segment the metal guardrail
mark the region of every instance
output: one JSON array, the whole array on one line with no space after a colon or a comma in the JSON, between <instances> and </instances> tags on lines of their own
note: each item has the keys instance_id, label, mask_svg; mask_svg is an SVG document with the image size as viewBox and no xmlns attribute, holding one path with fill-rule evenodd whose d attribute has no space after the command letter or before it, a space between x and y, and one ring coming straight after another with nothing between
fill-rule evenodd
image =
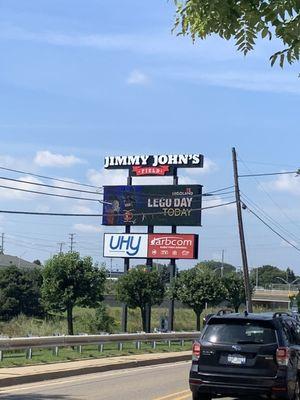
<instances>
[{"instance_id":1,"label":"metal guardrail","mask_svg":"<svg viewBox=\"0 0 300 400\"><path fill-rule=\"evenodd\" d=\"M98 345L102 352L105 343L117 343L119 350L123 350L123 343L130 342L136 342L136 349L141 349L141 342L151 342L153 347L156 348L156 343L159 342L168 341L170 347L172 341L179 341L183 344L185 340L192 341L199 338L200 332L172 332L168 333L145 333L119 334L85 335L63 336L31 337L7 338L0 338L0 361L3 361L3 351L10 351L26 349L27 354L27 358L32 358L32 349L39 349L43 348L48 349L52 349L57 356L59 348L64 347L78 347L80 352L83 345Z\"/></svg>"}]
</instances>

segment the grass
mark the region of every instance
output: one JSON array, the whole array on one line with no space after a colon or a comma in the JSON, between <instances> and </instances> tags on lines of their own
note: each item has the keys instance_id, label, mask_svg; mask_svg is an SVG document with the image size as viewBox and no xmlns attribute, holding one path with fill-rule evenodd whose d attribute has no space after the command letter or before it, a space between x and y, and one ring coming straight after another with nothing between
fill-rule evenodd
<instances>
[{"instance_id":1,"label":"grass","mask_svg":"<svg viewBox=\"0 0 300 400\"><path fill-rule=\"evenodd\" d=\"M60 348L58 356L54 355L50 349L33 350L33 359L26 359L26 353L23 351L11 352L5 351L3 360L0 364L0 368L4 367L28 365L85 359L109 357L115 356L145 353L188 350L192 347L187 341L182 348L179 343L173 343L170 349L166 343L158 343L156 349L153 349L150 344L143 343L141 350L136 350L134 343L124 343L122 351L119 351L116 344L105 344L103 352L99 352L97 346L82 346L83 352L81 353L71 348ZM50 319L41 319L31 318L21 315L8 322L0 322L0 333L4 336L14 337L35 336L51 336L54 334L67 334L66 316L54 316ZM92 334L99 333L94 330L92 322L95 317L95 309L76 308L74 311L74 330L75 334L82 333ZM190 309L182 308L175 309L175 320L174 327L176 331L195 331L196 321L194 312ZM141 318L139 310L128 310L128 332L137 332L142 330ZM121 331L121 307L108 307L107 309L109 314L115 322L111 332L116 333ZM152 310L152 328L159 327L160 321L160 317L168 315L168 309L155 307ZM217 311L211 308L205 311L202 316ZM258 312L267 310L258 308L254 310Z\"/></svg>"},{"instance_id":2,"label":"grass","mask_svg":"<svg viewBox=\"0 0 300 400\"><path fill-rule=\"evenodd\" d=\"M34 336L51 336L54 334L67 334L67 328L66 317L57 315L50 318L44 319L32 318L21 315L7 322L0 322L0 334L3 336L15 337ZM92 334L98 333L91 322L95 319L95 309L74 308L74 332ZM195 330L195 319L194 312L189 309L177 309L175 312L175 330L180 331L186 331ZM137 332L142 330L142 324L139 310L128 309L128 332ZM108 312L115 322L111 329L111 333L117 333L121 331L121 307L108 307ZM168 310L163 308L152 308L152 329L160 327L160 317L168 315Z\"/></svg>"},{"instance_id":3,"label":"grass","mask_svg":"<svg viewBox=\"0 0 300 400\"><path fill-rule=\"evenodd\" d=\"M58 355L54 354L52 349L39 349L33 350L32 359L26 358L27 354L25 351L9 352L8 351L3 353L3 359L0 363L0 368L8 367L43 364L89 359L97 359L110 357L131 355L135 354L156 353L190 350L191 348L191 341L185 341L183 346L178 342L172 342L170 348L167 342L157 342L156 349L154 349L150 343L142 343L140 350L136 349L135 344L130 342L123 344L123 348L120 352L118 348L118 344L114 343L108 343L104 345L103 352L100 352L97 346L82 346L82 352L80 353L76 347L74 350L71 348L60 348Z\"/></svg>"}]
</instances>

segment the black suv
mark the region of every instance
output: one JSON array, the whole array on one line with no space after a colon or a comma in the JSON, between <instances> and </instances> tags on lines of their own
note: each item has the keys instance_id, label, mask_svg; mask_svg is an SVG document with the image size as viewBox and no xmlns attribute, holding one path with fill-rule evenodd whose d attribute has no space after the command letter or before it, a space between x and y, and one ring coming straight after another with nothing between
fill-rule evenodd
<instances>
[{"instance_id":1,"label":"black suv","mask_svg":"<svg viewBox=\"0 0 300 400\"><path fill-rule=\"evenodd\" d=\"M268 399L277 399L300 400L299 374L300 370L300 323L288 313L262 314L250 314L246 313L239 314L214 315L209 318L200 338L193 346L193 358L189 381L194 400L210 400L215 397L224 396L235 397L252 396L257 399L260 395Z\"/></svg>"}]
</instances>

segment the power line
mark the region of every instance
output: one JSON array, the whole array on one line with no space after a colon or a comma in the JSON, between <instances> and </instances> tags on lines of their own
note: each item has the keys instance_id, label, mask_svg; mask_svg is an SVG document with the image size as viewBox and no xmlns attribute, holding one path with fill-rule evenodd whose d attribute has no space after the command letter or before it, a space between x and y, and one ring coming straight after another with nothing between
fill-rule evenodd
<instances>
[{"instance_id":1,"label":"power line","mask_svg":"<svg viewBox=\"0 0 300 400\"><path fill-rule=\"evenodd\" d=\"M255 212L245 205L247 210L255 216L266 226L274 233L287 243L298 251L300 252L300 248L299 248L291 242L278 232L274 229L265 221L258 215Z\"/></svg>"},{"instance_id":2,"label":"power line","mask_svg":"<svg viewBox=\"0 0 300 400\"><path fill-rule=\"evenodd\" d=\"M234 188L234 185L230 185L232 186L228 186L224 188L218 189L211 191L207 192L207 194L210 194L219 192L230 189Z\"/></svg>"},{"instance_id":3,"label":"power line","mask_svg":"<svg viewBox=\"0 0 300 400\"><path fill-rule=\"evenodd\" d=\"M246 194L242 193L242 197L246 199L247 203L248 202L259 212L278 228L284 232L294 240L299 241L300 241L300 239L295 235L291 232L289 231L282 225L273 218L258 205L252 200Z\"/></svg>"},{"instance_id":4,"label":"power line","mask_svg":"<svg viewBox=\"0 0 300 400\"><path fill-rule=\"evenodd\" d=\"M72 199L88 201L91 201L103 203L110 204L109 202L104 202L104 201L92 198L79 197L66 195L63 195L51 193L37 191L26 189L19 188L7 186L5 185L0 185L0 188L10 189L13 190L20 191L33 194L45 195L55 197L65 198Z\"/></svg>"},{"instance_id":5,"label":"power line","mask_svg":"<svg viewBox=\"0 0 300 400\"><path fill-rule=\"evenodd\" d=\"M216 193L218 194L208 193L203 193L203 196L206 197L214 197L224 195L231 194L235 192L233 191L226 191L228 192Z\"/></svg>"},{"instance_id":6,"label":"power line","mask_svg":"<svg viewBox=\"0 0 300 400\"><path fill-rule=\"evenodd\" d=\"M97 186L69 180L51 177L47 176L24 171L5 167L0 166L0 170L5 170L11 172L23 174L40 178L45 179L56 181L64 183L68 183L74 185L92 188L97 189L103 188L103 186ZM208 195L214 193L223 191L229 189L234 188L234 185L232 185L227 187L208 192L203 194L204 195ZM27 181L26 183L34 184L34 183ZM93 194L103 194L97 192ZM24 183L26 182L24 181L20 181ZM69 187L67 190L71 190ZM89 193L88 191L85 192ZM49 187L51 187L50 184Z\"/></svg>"},{"instance_id":7,"label":"power line","mask_svg":"<svg viewBox=\"0 0 300 400\"><path fill-rule=\"evenodd\" d=\"M81 186L95 188L93 189L98 189L101 187L88 184L77 182L72 181L58 178L55 178L51 177L23 171L0 166L0 169L12 172L24 174L41 178L46 179L57 181L65 183L69 183L75 185Z\"/></svg>"},{"instance_id":8,"label":"power line","mask_svg":"<svg viewBox=\"0 0 300 400\"><path fill-rule=\"evenodd\" d=\"M69 188L60 186L44 184L35 182L27 181L28 180L17 179L0 176L0 179L3 180L11 181L20 183L24 184L28 184L43 187L53 188L57 189L71 191L82 193L86 193L98 195L104 194L103 193L92 191L85 190L81 189Z\"/></svg>"},{"instance_id":9,"label":"power line","mask_svg":"<svg viewBox=\"0 0 300 400\"><path fill-rule=\"evenodd\" d=\"M298 163L298 162L293 163L293 165L289 164L285 164L273 163L265 162L253 161L245 160L245 162L249 164L264 165L276 167L287 168L295 168Z\"/></svg>"},{"instance_id":10,"label":"power line","mask_svg":"<svg viewBox=\"0 0 300 400\"><path fill-rule=\"evenodd\" d=\"M71 213L63 213L41 212L26 211L8 210L0 210L0 213L7 214L29 215L51 216L56 216L77 217L102 217L105 215L103 214L93 214ZM190 209L191 212L196 211L200 211L204 210L217 208L230 205L235 203L235 201L230 201L232 202L229 202L217 205L203 207L201 208ZM161 215L165 213L163 212L158 212L156 213L134 213L133 216L152 215ZM116 214L116 216L120 216L123 214Z\"/></svg>"},{"instance_id":11,"label":"power line","mask_svg":"<svg viewBox=\"0 0 300 400\"><path fill-rule=\"evenodd\" d=\"M252 176L253 179L258 185L265 194L271 201L280 211L285 217L285 218L297 227L298 230L299 228L299 227L289 216L282 208L272 197L267 191L263 185L261 184L257 178ZM252 172L243 160L239 157L241 162L242 162L246 169L252 174Z\"/></svg>"},{"instance_id":12,"label":"power line","mask_svg":"<svg viewBox=\"0 0 300 400\"><path fill-rule=\"evenodd\" d=\"M295 171L282 172L266 173L259 173L247 174L239 175L239 178L256 177L270 176L281 175L287 175L294 174L299 175L299 170ZM243 162L242 159L241 161Z\"/></svg>"},{"instance_id":13,"label":"power line","mask_svg":"<svg viewBox=\"0 0 300 400\"><path fill-rule=\"evenodd\" d=\"M72 191L81 193L85 193L97 195L103 195L103 192L97 192L77 189L73 188L69 188L55 185L51 185L34 182L32 182L25 180L11 178L0 176L0 180L4 180L11 181L23 184L35 185L35 186L52 188L62 190ZM95 201L100 201L97 199L95 199L71 196L66 195L52 194L44 192L33 191L33 190L14 187L2 185L0 185L1 188L5 188L15 190L22 191L35 194L40 194L59 197L63 197L82 200ZM189 196L194 198L203 196L204 197L212 197L221 196L233 193L235 192L233 191L222 192L224 190L232 187L220 189L211 192L207 192L202 194ZM163 197L166 195L159 193L148 193L150 194L143 193L139 193L139 196L157 196ZM217 193L221 191L222 193Z\"/></svg>"}]
</instances>

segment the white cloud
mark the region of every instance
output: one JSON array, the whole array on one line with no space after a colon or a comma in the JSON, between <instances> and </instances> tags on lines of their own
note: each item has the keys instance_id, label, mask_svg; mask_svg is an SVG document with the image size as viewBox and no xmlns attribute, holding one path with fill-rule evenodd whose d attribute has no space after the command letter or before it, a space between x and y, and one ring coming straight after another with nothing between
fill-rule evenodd
<instances>
[{"instance_id":1,"label":"white cloud","mask_svg":"<svg viewBox=\"0 0 300 400\"><path fill-rule=\"evenodd\" d=\"M13 157L9 155L0 155L0 166L8 168L16 169L21 170L30 171L30 172L34 169L34 165L33 164L32 159L28 159L21 157Z\"/></svg>"},{"instance_id":2,"label":"white cloud","mask_svg":"<svg viewBox=\"0 0 300 400\"><path fill-rule=\"evenodd\" d=\"M184 70L177 72L168 72L168 76L177 79L189 81L203 85L203 84L244 90L249 91L264 92L281 93L285 92L295 94L300 94L300 87L297 83L297 75L293 72L273 72L268 71L266 72L254 72L250 70L240 71L216 72L201 72L193 70Z\"/></svg>"},{"instance_id":3,"label":"white cloud","mask_svg":"<svg viewBox=\"0 0 300 400\"><path fill-rule=\"evenodd\" d=\"M83 223L73 224L74 231L75 230L79 232L86 233L98 233L102 232L102 227L99 225L85 224Z\"/></svg>"},{"instance_id":4,"label":"white cloud","mask_svg":"<svg viewBox=\"0 0 300 400\"><path fill-rule=\"evenodd\" d=\"M38 151L34 159L35 164L42 167L70 167L76 164L84 163L84 160L78 158L73 155L64 155L52 153L51 152L47 150L42 150L44 151Z\"/></svg>"},{"instance_id":5,"label":"white cloud","mask_svg":"<svg viewBox=\"0 0 300 400\"><path fill-rule=\"evenodd\" d=\"M44 205L40 204L36 207L36 211L39 212L48 212L50 211L50 207L48 205Z\"/></svg>"},{"instance_id":6,"label":"white cloud","mask_svg":"<svg viewBox=\"0 0 300 400\"><path fill-rule=\"evenodd\" d=\"M276 191L288 193L293 195L298 196L300 195L300 177L296 177L293 173L289 175L281 175L275 180L269 183L268 186L271 189Z\"/></svg>"},{"instance_id":7,"label":"white cloud","mask_svg":"<svg viewBox=\"0 0 300 400\"><path fill-rule=\"evenodd\" d=\"M7 40L12 40L29 41L39 43L45 43L56 46L81 47L91 48L101 50L135 52L133 53L150 54L176 55L201 58L208 55L214 60L226 60L239 57L241 56L235 54L233 43L228 42L215 38L201 42L201 46L194 46L189 38L180 38L175 35L171 35L168 29L159 32L148 34L144 34L140 32L136 34L129 34L125 33L117 34L107 34L95 33L91 34L68 32L46 31L41 31L37 32L25 30L19 27L8 24L0 24L0 37Z\"/></svg>"},{"instance_id":8,"label":"white cloud","mask_svg":"<svg viewBox=\"0 0 300 400\"><path fill-rule=\"evenodd\" d=\"M6 155L0 155L0 162L1 166L7 167L11 167L15 166L16 160L16 159L10 156Z\"/></svg>"},{"instance_id":9,"label":"white cloud","mask_svg":"<svg viewBox=\"0 0 300 400\"><path fill-rule=\"evenodd\" d=\"M90 183L96 186L100 187L106 185L126 185L128 172L124 170L101 170L89 169L87 173L87 178Z\"/></svg>"},{"instance_id":10,"label":"white cloud","mask_svg":"<svg viewBox=\"0 0 300 400\"><path fill-rule=\"evenodd\" d=\"M106 185L126 185L127 181L128 171L124 170L101 170L89 169L87 173L87 178L90 183L96 186L100 187ZM209 158L205 158L204 164L204 168L192 168L180 169L180 173L179 184L199 184L199 180L202 175L212 173L218 170L217 164ZM133 178L134 184L141 185L157 185L172 184L173 178L169 176L164 177L139 177Z\"/></svg>"},{"instance_id":11,"label":"white cloud","mask_svg":"<svg viewBox=\"0 0 300 400\"><path fill-rule=\"evenodd\" d=\"M235 210L235 203L224 206L226 205L223 205L232 201L227 199L226 200L221 198L222 197L214 197L214 198L206 200L203 201L202 206L203 208L208 207L215 207L202 211L208 214L212 214L217 215L226 213L230 213Z\"/></svg>"},{"instance_id":12,"label":"white cloud","mask_svg":"<svg viewBox=\"0 0 300 400\"><path fill-rule=\"evenodd\" d=\"M80 204L79 202L79 204L72 206L71 211L73 213L80 213L84 214L93 213L93 210L89 207L83 204Z\"/></svg>"},{"instance_id":13,"label":"white cloud","mask_svg":"<svg viewBox=\"0 0 300 400\"><path fill-rule=\"evenodd\" d=\"M195 168L183 169L184 173L180 173L179 184L199 184L199 181L204 174L209 174L214 172L218 170L218 167L216 163L210 159L205 157L204 162L204 167L202 168Z\"/></svg>"},{"instance_id":14,"label":"white cloud","mask_svg":"<svg viewBox=\"0 0 300 400\"><path fill-rule=\"evenodd\" d=\"M0 198L1 200L5 199L10 200L31 200L35 198L39 195L32 194L24 191L22 190L37 190L32 188L30 184L18 182L12 182L8 181L4 183L3 184L3 185L9 187L7 188L0 188ZM25 181L36 183L42 183L41 181L31 176L23 176L18 180ZM19 189L21 190L16 190L10 189L8 188L14 188Z\"/></svg>"},{"instance_id":15,"label":"white cloud","mask_svg":"<svg viewBox=\"0 0 300 400\"><path fill-rule=\"evenodd\" d=\"M150 81L148 76L144 73L138 70L133 70L127 79L127 83L130 85L147 85L149 82Z\"/></svg>"}]
</instances>

